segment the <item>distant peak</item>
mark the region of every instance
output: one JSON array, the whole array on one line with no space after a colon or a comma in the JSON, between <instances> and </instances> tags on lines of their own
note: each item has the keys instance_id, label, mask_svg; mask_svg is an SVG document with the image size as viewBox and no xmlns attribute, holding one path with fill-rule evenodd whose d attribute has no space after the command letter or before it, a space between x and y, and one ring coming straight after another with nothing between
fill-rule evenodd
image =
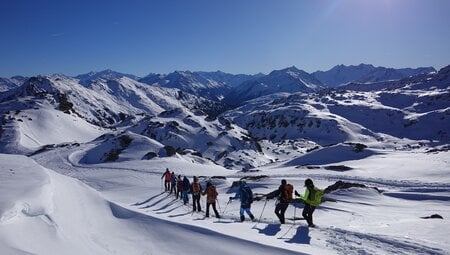
<instances>
[{"instance_id":1,"label":"distant peak","mask_svg":"<svg viewBox=\"0 0 450 255\"><path fill-rule=\"evenodd\" d=\"M289 67L284 69L284 70L289 71L294 71L295 72L302 71L300 70L294 65Z\"/></svg>"}]
</instances>

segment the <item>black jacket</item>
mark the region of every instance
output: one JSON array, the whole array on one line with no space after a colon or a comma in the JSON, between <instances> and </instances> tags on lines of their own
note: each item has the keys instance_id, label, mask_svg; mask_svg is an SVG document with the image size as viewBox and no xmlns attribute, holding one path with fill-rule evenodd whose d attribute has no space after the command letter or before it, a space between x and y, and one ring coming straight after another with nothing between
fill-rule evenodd
<instances>
[{"instance_id":1,"label":"black jacket","mask_svg":"<svg viewBox=\"0 0 450 255\"><path fill-rule=\"evenodd\" d=\"M277 190L273 191L266 195L267 199L269 199L273 198L278 197L279 202L282 203L289 203L289 201L287 199L285 189L285 185L281 184Z\"/></svg>"}]
</instances>

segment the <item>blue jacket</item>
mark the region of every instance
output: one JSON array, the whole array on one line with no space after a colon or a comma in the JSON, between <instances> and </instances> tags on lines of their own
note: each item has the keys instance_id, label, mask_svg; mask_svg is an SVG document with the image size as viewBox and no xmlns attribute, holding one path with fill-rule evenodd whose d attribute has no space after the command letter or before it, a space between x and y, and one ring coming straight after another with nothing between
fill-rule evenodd
<instances>
[{"instance_id":1,"label":"blue jacket","mask_svg":"<svg viewBox=\"0 0 450 255\"><path fill-rule=\"evenodd\" d=\"M239 198L241 203L241 207L246 208L250 207L250 205L253 201L253 194L250 187L246 184L241 184L234 197L235 198Z\"/></svg>"},{"instance_id":2,"label":"blue jacket","mask_svg":"<svg viewBox=\"0 0 450 255\"><path fill-rule=\"evenodd\" d=\"M176 176L173 174L172 174L170 179L172 184L176 184Z\"/></svg>"}]
</instances>

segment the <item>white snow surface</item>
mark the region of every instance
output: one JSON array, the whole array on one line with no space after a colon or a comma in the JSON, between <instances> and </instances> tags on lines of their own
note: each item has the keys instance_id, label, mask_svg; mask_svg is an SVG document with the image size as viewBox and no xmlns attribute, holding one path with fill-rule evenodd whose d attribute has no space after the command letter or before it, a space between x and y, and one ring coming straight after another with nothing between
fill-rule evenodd
<instances>
[{"instance_id":1,"label":"white snow surface","mask_svg":"<svg viewBox=\"0 0 450 255\"><path fill-rule=\"evenodd\" d=\"M166 254L189 253L243 254L449 254L450 246L446 239L450 228L450 197L449 152L425 153L421 152L379 151L357 160L344 157L342 161L332 163L350 166L352 170L342 172L326 170L318 156L317 169L290 166L282 162L259 168L259 172L249 173L226 169L215 164L201 164L180 156L141 160L130 159L112 163L84 164L79 161L92 153L92 144L72 145L37 154L31 158L23 156L0 154L0 250L6 254ZM233 196L236 189L231 187L232 182L245 176L268 175L264 178L247 181L255 194L265 194L277 188L282 178L287 179L302 194L304 190L302 183L306 177L312 178L318 187L324 188L338 180L361 183L371 187L378 187L382 193L372 189L355 188L339 190L326 195L331 201L322 202L314 214L315 228L308 228L303 220L293 220L301 215L302 205L298 203L290 205L286 213L287 224L280 225L274 213L275 200L255 201L252 205L252 212L259 221L236 222L239 216L239 201L227 204L228 196ZM218 189L218 210L223 218L204 218L204 212L192 213L192 207L185 205L172 194L162 192L161 174L166 167L183 176L199 176L203 187L210 176L223 176L227 179L211 178ZM338 146L333 149L335 154L347 155L346 146ZM433 214L440 214L444 219L420 219ZM201 201L204 211L205 201L203 196Z\"/></svg>"}]
</instances>

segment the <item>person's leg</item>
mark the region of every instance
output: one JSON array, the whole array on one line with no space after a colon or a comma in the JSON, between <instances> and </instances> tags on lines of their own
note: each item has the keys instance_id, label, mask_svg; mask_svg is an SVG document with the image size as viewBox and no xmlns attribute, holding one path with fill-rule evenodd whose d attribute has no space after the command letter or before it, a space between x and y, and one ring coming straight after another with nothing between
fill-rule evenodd
<instances>
[{"instance_id":1,"label":"person's leg","mask_svg":"<svg viewBox=\"0 0 450 255\"><path fill-rule=\"evenodd\" d=\"M213 204L212 202L212 206L216 216L216 218L220 218L219 214L216 208L216 203L214 202Z\"/></svg>"},{"instance_id":2,"label":"person's leg","mask_svg":"<svg viewBox=\"0 0 450 255\"><path fill-rule=\"evenodd\" d=\"M308 204L305 203L304 210L303 208L302 216L304 217L308 224L308 226L312 226L313 225L312 218L312 212L311 214L312 207Z\"/></svg>"},{"instance_id":3,"label":"person's leg","mask_svg":"<svg viewBox=\"0 0 450 255\"><path fill-rule=\"evenodd\" d=\"M280 212L281 210L281 203L278 203L276 206L274 211L275 213L279 219L281 223L283 223L282 220Z\"/></svg>"},{"instance_id":4,"label":"person's leg","mask_svg":"<svg viewBox=\"0 0 450 255\"><path fill-rule=\"evenodd\" d=\"M197 206L197 210L200 212L201 211L200 198L201 198L199 193L196 197Z\"/></svg>"},{"instance_id":5,"label":"person's leg","mask_svg":"<svg viewBox=\"0 0 450 255\"><path fill-rule=\"evenodd\" d=\"M285 213L289 204L290 203L279 203L281 204L280 207L280 222L283 224L285 224Z\"/></svg>"},{"instance_id":6,"label":"person's leg","mask_svg":"<svg viewBox=\"0 0 450 255\"><path fill-rule=\"evenodd\" d=\"M196 211L196 199L195 195L192 195L193 207L193 211Z\"/></svg>"},{"instance_id":7,"label":"person's leg","mask_svg":"<svg viewBox=\"0 0 450 255\"><path fill-rule=\"evenodd\" d=\"M211 203L207 202L206 209L206 215L204 216L209 217L209 210Z\"/></svg>"},{"instance_id":8,"label":"person's leg","mask_svg":"<svg viewBox=\"0 0 450 255\"><path fill-rule=\"evenodd\" d=\"M241 222L245 220L244 211L245 209L242 207L240 207L240 218Z\"/></svg>"},{"instance_id":9,"label":"person's leg","mask_svg":"<svg viewBox=\"0 0 450 255\"><path fill-rule=\"evenodd\" d=\"M187 204L189 202L188 195L188 191L183 191L183 196L184 204Z\"/></svg>"},{"instance_id":10,"label":"person's leg","mask_svg":"<svg viewBox=\"0 0 450 255\"><path fill-rule=\"evenodd\" d=\"M247 214L251 219L252 220L254 220L255 217L254 216L251 212L250 209L250 207L246 208L245 207L245 211Z\"/></svg>"},{"instance_id":11,"label":"person's leg","mask_svg":"<svg viewBox=\"0 0 450 255\"><path fill-rule=\"evenodd\" d=\"M316 207L315 206L311 206L309 214L310 221L311 225L309 226L313 227L315 226L313 222L313 212L314 212Z\"/></svg>"}]
</instances>

